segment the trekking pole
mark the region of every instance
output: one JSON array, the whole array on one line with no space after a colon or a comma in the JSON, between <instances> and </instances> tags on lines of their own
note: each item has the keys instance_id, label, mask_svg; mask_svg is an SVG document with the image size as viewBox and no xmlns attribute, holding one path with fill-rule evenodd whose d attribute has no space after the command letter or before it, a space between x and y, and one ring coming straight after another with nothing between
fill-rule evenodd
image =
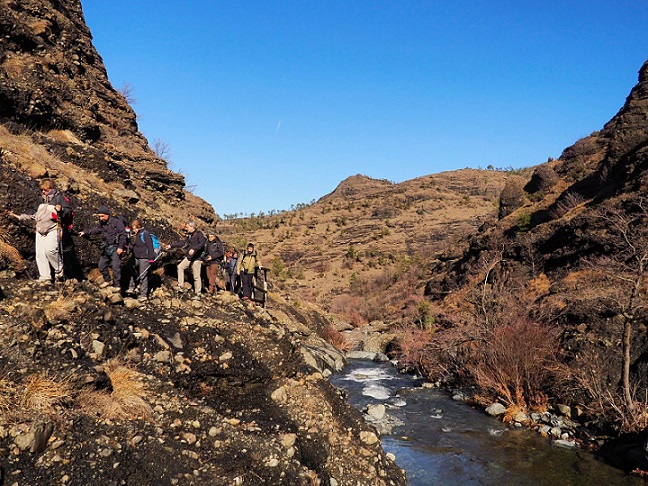
<instances>
[{"instance_id":1,"label":"trekking pole","mask_svg":"<svg viewBox=\"0 0 648 486\"><path fill-rule=\"evenodd\" d=\"M147 267L137 278L135 289L139 288L141 281L141 280L147 273L152 266L153 264L157 262L164 252L165 251L160 251L160 252L152 262L149 262L149 264Z\"/></svg>"},{"instance_id":2,"label":"trekking pole","mask_svg":"<svg viewBox=\"0 0 648 486\"><path fill-rule=\"evenodd\" d=\"M60 273L61 277L64 277L65 269L65 264L63 256L63 227L61 223L60 218L58 211L56 211L57 215L57 229L58 251L58 255L61 269Z\"/></svg>"}]
</instances>

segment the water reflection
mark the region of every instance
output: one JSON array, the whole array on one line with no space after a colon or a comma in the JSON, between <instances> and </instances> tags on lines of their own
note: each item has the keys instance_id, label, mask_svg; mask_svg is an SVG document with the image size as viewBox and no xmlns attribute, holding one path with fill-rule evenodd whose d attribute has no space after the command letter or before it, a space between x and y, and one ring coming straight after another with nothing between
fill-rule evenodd
<instances>
[{"instance_id":1,"label":"water reflection","mask_svg":"<svg viewBox=\"0 0 648 486\"><path fill-rule=\"evenodd\" d=\"M556 447L536 433L525 429L510 429L495 419L462 403L455 402L443 391L417 387L420 382L404 375L397 374L391 365L354 360L343 372L330 378L333 384L348 391L350 403L361 409L369 404L384 403L389 414L403 421L405 425L394 428L393 435L381 437L384 449L396 456L396 463L407 472L409 484L414 486L447 485L479 485L490 486L527 485L531 486L560 485L646 485L643 481L629 476L596 460L592 455L579 450Z\"/></svg>"}]
</instances>

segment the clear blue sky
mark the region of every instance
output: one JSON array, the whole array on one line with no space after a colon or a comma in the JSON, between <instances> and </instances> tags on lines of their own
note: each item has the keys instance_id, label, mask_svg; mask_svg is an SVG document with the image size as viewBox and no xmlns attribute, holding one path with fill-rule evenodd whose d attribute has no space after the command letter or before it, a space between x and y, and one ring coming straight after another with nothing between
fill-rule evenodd
<instances>
[{"instance_id":1,"label":"clear blue sky","mask_svg":"<svg viewBox=\"0 0 648 486\"><path fill-rule=\"evenodd\" d=\"M558 157L563 149L602 126L622 107L648 54L648 4L638 0L482 1L444 0L414 1L346 0L259 1L83 0L85 16L114 88L131 85L140 129L150 141L161 140L169 146L174 169L182 171L196 194L211 202L218 214L265 212L317 199L333 190L342 179L358 173L398 182L433 173L467 167L524 167Z\"/></svg>"}]
</instances>

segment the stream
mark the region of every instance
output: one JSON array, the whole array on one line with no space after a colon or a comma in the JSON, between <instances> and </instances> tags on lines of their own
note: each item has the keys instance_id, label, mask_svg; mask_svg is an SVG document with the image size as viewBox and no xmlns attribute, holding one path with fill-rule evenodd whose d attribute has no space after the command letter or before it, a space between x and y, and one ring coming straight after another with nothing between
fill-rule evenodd
<instances>
[{"instance_id":1,"label":"stream","mask_svg":"<svg viewBox=\"0 0 648 486\"><path fill-rule=\"evenodd\" d=\"M422 381L400 373L390 364L353 359L343 371L331 377L331 384L347 391L350 404L361 410L369 404L385 404L388 415L400 420L404 425L396 426L390 435L383 435L381 439L384 450L394 455L396 464L407 472L408 484L413 486L478 485L490 486L599 485L646 485L642 480L632 477L597 460L592 454L576 449L568 449L552 445L549 440L528 429L511 429L496 419L463 403L454 401L444 390L420 388Z\"/></svg>"}]
</instances>

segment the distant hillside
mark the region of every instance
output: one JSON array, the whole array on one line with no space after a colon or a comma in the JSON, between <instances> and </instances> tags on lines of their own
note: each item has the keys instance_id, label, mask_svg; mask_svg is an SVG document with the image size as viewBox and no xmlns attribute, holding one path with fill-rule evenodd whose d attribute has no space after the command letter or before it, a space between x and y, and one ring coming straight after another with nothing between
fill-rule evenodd
<instances>
[{"instance_id":1,"label":"distant hillside","mask_svg":"<svg viewBox=\"0 0 648 486\"><path fill-rule=\"evenodd\" d=\"M397 184L360 175L352 176L341 182L335 190L312 204L290 212L224 222L218 227L224 238L242 247L247 239L256 243L266 265L272 269L271 276L273 282L292 296L319 304L330 311L343 314L357 324L376 319L400 319L403 315L416 318L430 259L443 250L459 251L468 235L473 233L486 222L496 219L500 194L506 182L515 180L522 186L527 179L514 173L489 170L465 169L421 177Z\"/></svg>"}]
</instances>

